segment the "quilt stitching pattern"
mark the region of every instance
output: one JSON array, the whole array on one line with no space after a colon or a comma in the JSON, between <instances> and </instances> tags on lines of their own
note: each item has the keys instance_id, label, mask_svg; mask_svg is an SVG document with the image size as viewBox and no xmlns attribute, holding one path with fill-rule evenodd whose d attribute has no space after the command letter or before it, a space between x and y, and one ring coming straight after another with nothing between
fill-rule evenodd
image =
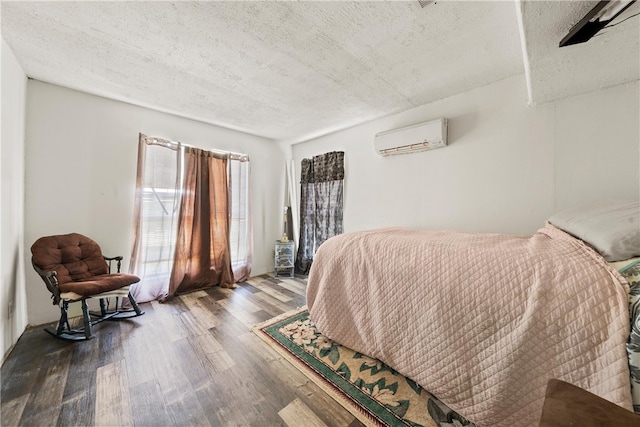
<instances>
[{"instance_id":1,"label":"quilt stitching pattern","mask_svg":"<svg viewBox=\"0 0 640 427\"><path fill-rule=\"evenodd\" d=\"M629 373L624 344L629 336L628 285L587 247L559 230L545 228L535 235L523 237L466 233L432 232L398 229L345 234L329 240L322 245L316 255L308 282L307 301L312 319L322 333L341 344L380 360L429 390L454 410L480 425L503 426L529 426L538 423L548 378L563 379L631 409Z\"/></svg>"}]
</instances>

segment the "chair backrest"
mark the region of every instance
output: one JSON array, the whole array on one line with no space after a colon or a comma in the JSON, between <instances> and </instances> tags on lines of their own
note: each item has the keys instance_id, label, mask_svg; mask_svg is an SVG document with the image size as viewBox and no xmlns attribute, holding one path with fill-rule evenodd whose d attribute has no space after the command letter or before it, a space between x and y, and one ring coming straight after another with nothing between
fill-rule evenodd
<instances>
[{"instance_id":1,"label":"chair backrest","mask_svg":"<svg viewBox=\"0 0 640 427\"><path fill-rule=\"evenodd\" d=\"M88 279L94 276L108 273L108 266L102 255L100 246L94 241L78 233L72 233L63 235L46 236L39 239L31 246L32 260L42 271L56 271L58 284Z\"/></svg>"}]
</instances>

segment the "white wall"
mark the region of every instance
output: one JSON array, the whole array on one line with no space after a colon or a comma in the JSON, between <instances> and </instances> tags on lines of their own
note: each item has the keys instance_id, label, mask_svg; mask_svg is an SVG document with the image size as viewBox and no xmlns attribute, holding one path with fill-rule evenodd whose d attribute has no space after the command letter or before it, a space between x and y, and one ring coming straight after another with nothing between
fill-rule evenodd
<instances>
[{"instance_id":1,"label":"white wall","mask_svg":"<svg viewBox=\"0 0 640 427\"><path fill-rule=\"evenodd\" d=\"M280 237L284 178L284 152L270 140L71 90L31 79L28 84L26 152L26 201L25 252L30 256L29 247L37 238L47 235L77 232L88 236L100 243L105 254L125 256L124 266L128 266L130 251L137 154L138 132L201 147L246 153L251 156L251 184L254 227L254 260L252 274L261 274L273 269L273 242ZM27 290L29 298L29 324L40 324L57 319L57 309L51 305L45 286L34 271L27 271Z\"/></svg>"},{"instance_id":2,"label":"white wall","mask_svg":"<svg viewBox=\"0 0 640 427\"><path fill-rule=\"evenodd\" d=\"M640 82L635 82L580 96L569 98L555 103L556 130L555 134L556 184L556 207L562 208L605 196L640 197L640 107Z\"/></svg>"},{"instance_id":3,"label":"white wall","mask_svg":"<svg viewBox=\"0 0 640 427\"><path fill-rule=\"evenodd\" d=\"M3 361L9 349L15 344L27 325L27 311L25 287L25 264L23 254L24 214L24 165L25 127L25 108L27 77L3 37L1 43L1 123L0 169L2 178L0 204L0 273L1 281L0 302L1 336Z\"/></svg>"},{"instance_id":4,"label":"white wall","mask_svg":"<svg viewBox=\"0 0 640 427\"><path fill-rule=\"evenodd\" d=\"M469 231L529 234L535 232L553 212L571 205L607 196L639 197L640 176L639 157L639 83L635 82L537 107L528 107L524 76L518 76L375 121L294 146L293 155L299 177L301 159L337 149L345 151L344 227L346 232L388 226L403 226L427 229L450 229ZM449 118L449 146L431 151L383 158L374 153L373 136L379 132L439 118Z\"/></svg>"}]
</instances>

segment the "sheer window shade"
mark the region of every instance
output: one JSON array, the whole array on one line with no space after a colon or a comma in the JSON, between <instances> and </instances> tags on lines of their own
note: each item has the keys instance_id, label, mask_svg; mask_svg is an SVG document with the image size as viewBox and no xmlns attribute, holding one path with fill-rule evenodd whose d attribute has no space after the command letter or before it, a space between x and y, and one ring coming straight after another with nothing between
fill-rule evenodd
<instances>
[{"instance_id":1,"label":"sheer window shade","mask_svg":"<svg viewBox=\"0 0 640 427\"><path fill-rule=\"evenodd\" d=\"M252 223L251 218L249 185L250 171L250 163L246 161L231 159L229 163L228 176L229 174L230 206L230 244L232 267L235 282L245 281L248 278L251 270L252 260Z\"/></svg>"},{"instance_id":2,"label":"sheer window shade","mask_svg":"<svg viewBox=\"0 0 640 427\"><path fill-rule=\"evenodd\" d=\"M134 296L138 302L143 302L158 299L166 294L172 267L177 233L177 225L181 183L181 166L180 145L172 148L154 143L143 135L139 148L139 160L138 181L136 191L136 219L134 227L138 233L131 261L130 271L144 279L144 285L135 286Z\"/></svg>"}]
</instances>

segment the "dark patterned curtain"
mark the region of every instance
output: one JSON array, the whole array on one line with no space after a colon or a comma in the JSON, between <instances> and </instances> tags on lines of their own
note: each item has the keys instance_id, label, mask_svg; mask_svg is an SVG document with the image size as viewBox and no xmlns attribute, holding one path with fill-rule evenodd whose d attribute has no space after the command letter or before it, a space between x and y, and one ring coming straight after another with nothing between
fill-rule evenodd
<instances>
[{"instance_id":1,"label":"dark patterned curtain","mask_svg":"<svg viewBox=\"0 0 640 427\"><path fill-rule=\"evenodd\" d=\"M295 268L295 272L299 274L308 274L313 260L314 255L320 245L327 239L343 232L343 193L344 171L344 152L330 152L307 159L302 159L300 214L300 233Z\"/></svg>"}]
</instances>

